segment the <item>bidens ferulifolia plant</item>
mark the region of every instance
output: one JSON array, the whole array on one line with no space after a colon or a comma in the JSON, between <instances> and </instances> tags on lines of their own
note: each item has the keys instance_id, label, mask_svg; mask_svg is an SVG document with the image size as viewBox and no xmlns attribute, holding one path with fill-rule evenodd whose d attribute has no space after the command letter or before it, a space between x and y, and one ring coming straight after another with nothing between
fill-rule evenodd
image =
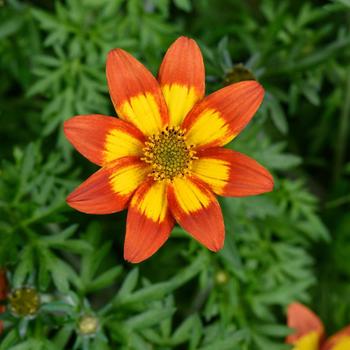
<instances>
[{"instance_id":1,"label":"bidens ferulifolia plant","mask_svg":"<svg viewBox=\"0 0 350 350\"><path fill-rule=\"evenodd\" d=\"M320 5L319 1L300 1L274 0L258 1L122 0L81 0L29 1L0 1L0 101L2 121L0 131L0 268L6 270L6 295L0 295L0 316L4 331L0 336L0 350L40 349L103 350L187 349L192 350L291 350L294 345L284 343L291 331L286 324L284 309L295 300L311 305L324 322L331 335L349 324L350 304L349 294L350 266L347 262L349 254L349 157L346 153L350 99L350 41L346 1L336 0ZM218 197L225 223L225 245L216 255L190 237L181 226L175 226L165 247L143 263L135 266L123 261L124 235L127 211L96 217L71 210L65 202L66 196L99 167L80 156L65 139L62 124L72 116L91 114L116 115L109 97L105 73L106 58L111 48L123 48L143 63L153 74L157 71L167 48L181 34L195 38L200 45L205 62L207 94L243 80L256 79L265 89L264 101L247 127L225 147L251 156L273 173L276 190L266 195L238 198ZM163 70L160 75L162 103L168 114L175 108L181 109L180 98L168 106ZM189 85L181 78L189 68L178 59L174 59L178 85ZM138 162L151 167L150 158L144 154L145 143L156 131L144 136ZM191 147L190 172L194 171L202 150ZM101 127L83 139L90 148ZM139 135L144 129L124 120ZM193 65L192 74L201 69L201 62ZM205 86L192 81L202 95ZM120 93L131 89L130 84L124 84ZM115 75L121 77L125 70L117 68ZM122 125L122 120L111 118L114 124ZM141 113L142 120L149 120L149 114ZM168 186L184 178L179 175ZM156 179L145 176L144 183ZM143 75L140 84L147 84ZM183 126L169 123L167 127Z\"/></svg>"},{"instance_id":2,"label":"bidens ferulifolia plant","mask_svg":"<svg viewBox=\"0 0 350 350\"><path fill-rule=\"evenodd\" d=\"M115 213L129 207L124 248L124 259L135 263L145 260L156 252L166 241L176 221L197 240L213 252L223 248L225 233L223 218L219 204L214 194L225 196L249 196L271 191L273 187L273 179L269 172L254 160L238 152L222 148L242 131L259 107L263 99L264 91L260 84L255 81L246 81L233 84L205 97L205 71L200 49L194 41L185 37L179 37L168 50L161 65L158 80L139 62L124 50L116 49L109 52L106 69L108 85L113 104L120 119L99 115L77 116L65 122L64 128L66 136L79 152L102 168L88 179L67 197L69 206L86 213L99 214Z\"/></svg>"}]
</instances>

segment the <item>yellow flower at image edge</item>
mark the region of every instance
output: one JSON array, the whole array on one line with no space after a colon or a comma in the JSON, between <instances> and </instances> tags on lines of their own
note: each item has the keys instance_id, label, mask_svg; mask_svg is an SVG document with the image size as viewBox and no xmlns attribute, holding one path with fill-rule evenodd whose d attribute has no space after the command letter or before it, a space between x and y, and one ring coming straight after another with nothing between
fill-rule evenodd
<instances>
[{"instance_id":1,"label":"yellow flower at image edge","mask_svg":"<svg viewBox=\"0 0 350 350\"><path fill-rule=\"evenodd\" d=\"M38 293L35 288L29 287L21 287L12 291L8 298L9 302L10 310L14 315L22 317L34 316L39 309L40 305L40 297Z\"/></svg>"},{"instance_id":2,"label":"yellow flower at image edge","mask_svg":"<svg viewBox=\"0 0 350 350\"><path fill-rule=\"evenodd\" d=\"M264 167L246 155L222 147L231 141L244 129L260 106L264 95L263 87L257 81L245 81L229 85L205 98L205 71L201 51L194 40L181 36L169 48L162 62L157 79L135 58L122 49L114 49L109 53L106 66L107 80L112 101L119 118L99 115L76 116L65 122L64 131L67 138L80 153L101 168L67 197L67 204L81 212L93 214L110 214L128 208L124 254L126 260L135 263L145 260L152 255L166 242L176 222L199 242L215 253L223 247L225 234L222 212L215 195L244 197L268 192L273 189L273 177Z\"/></svg>"}]
</instances>

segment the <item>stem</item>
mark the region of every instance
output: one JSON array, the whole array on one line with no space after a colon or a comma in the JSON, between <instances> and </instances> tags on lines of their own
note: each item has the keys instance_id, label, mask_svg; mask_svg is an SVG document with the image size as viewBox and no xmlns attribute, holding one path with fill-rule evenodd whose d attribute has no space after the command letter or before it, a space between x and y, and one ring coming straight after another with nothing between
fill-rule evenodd
<instances>
[{"instance_id":1,"label":"stem","mask_svg":"<svg viewBox=\"0 0 350 350\"><path fill-rule=\"evenodd\" d=\"M347 196L343 196L334 200L330 201L325 204L325 207L328 209L337 207L345 204L350 203L350 195L345 195Z\"/></svg>"}]
</instances>

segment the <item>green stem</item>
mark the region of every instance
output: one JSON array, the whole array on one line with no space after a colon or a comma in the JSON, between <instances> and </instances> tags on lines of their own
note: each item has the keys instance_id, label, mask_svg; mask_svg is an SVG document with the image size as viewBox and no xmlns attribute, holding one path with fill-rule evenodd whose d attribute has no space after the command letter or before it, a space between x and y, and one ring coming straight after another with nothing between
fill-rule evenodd
<instances>
[{"instance_id":1,"label":"green stem","mask_svg":"<svg viewBox=\"0 0 350 350\"><path fill-rule=\"evenodd\" d=\"M328 209L337 207L345 204L350 203L350 195L345 195L347 196L343 196L334 200L330 201L325 204L325 207Z\"/></svg>"}]
</instances>

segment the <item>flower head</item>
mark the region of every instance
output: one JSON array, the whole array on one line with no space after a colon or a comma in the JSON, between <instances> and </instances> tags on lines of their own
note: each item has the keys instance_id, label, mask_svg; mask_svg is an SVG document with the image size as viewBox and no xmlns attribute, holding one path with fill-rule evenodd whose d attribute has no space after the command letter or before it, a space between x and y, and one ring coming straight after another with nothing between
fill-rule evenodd
<instances>
[{"instance_id":1,"label":"flower head","mask_svg":"<svg viewBox=\"0 0 350 350\"><path fill-rule=\"evenodd\" d=\"M67 138L78 151L101 168L68 196L67 201L70 206L85 213L100 214L114 213L129 207L124 250L125 259L132 262L139 262L151 256L165 243L176 221L193 237L212 251L217 251L222 248L224 241L224 225L220 206L214 194L225 196L249 196L271 191L273 187L273 179L269 172L254 160L238 152L222 148L242 131L259 107L263 99L264 91L260 84L254 81L247 81L233 84L205 97L205 72L201 52L195 41L181 36L169 48L161 65L157 79L137 60L121 49L112 50L108 55L106 68L107 78L111 98L119 118L99 115L77 116L65 122L64 129Z\"/></svg>"},{"instance_id":2,"label":"flower head","mask_svg":"<svg viewBox=\"0 0 350 350\"><path fill-rule=\"evenodd\" d=\"M304 305L297 303L293 303L289 305L287 313L289 327L294 329L296 331L287 337L286 342L294 345L293 350L346 350L350 349L350 325L326 340L324 340L324 327L322 322L319 317Z\"/></svg>"}]
</instances>

